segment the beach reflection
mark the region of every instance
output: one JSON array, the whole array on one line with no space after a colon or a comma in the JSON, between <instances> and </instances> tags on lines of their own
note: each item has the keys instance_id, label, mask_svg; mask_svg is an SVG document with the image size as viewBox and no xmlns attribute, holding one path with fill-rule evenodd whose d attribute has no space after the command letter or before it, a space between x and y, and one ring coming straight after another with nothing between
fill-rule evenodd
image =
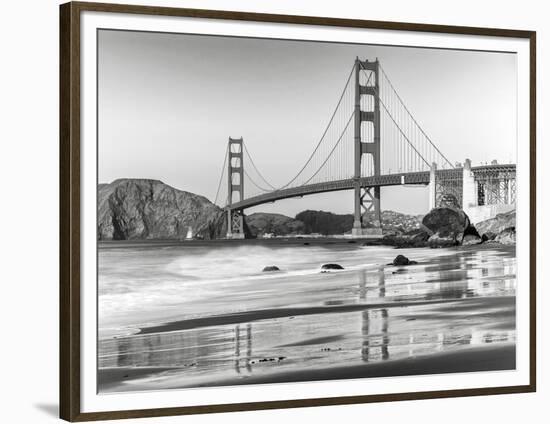
<instances>
[{"instance_id":1,"label":"beach reflection","mask_svg":"<svg viewBox=\"0 0 550 424\"><path fill-rule=\"evenodd\" d=\"M194 328L168 332L107 338L99 342L99 368L104 369L157 368L170 378L177 376L180 387L213 385L231 378L244 379L260 375L266 376L310 369L327 369L336 366L377 363L471 347L515 342L515 259L511 253L487 250L458 252L446 257L435 257L411 266L401 267L389 266L359 267L354 270L330 274L319 274L270 281L269 290L259 292L266 298L257 315L251 314L251 319L231 325L205 321ZM271 297L278 289L283 297L291 291L295 307L270 319L270 305L281 299ZM106 391L130 390L131 385L112 384L99 389ZM230 297L231 287L224 287Z\"/></svg>"}]
</instances>

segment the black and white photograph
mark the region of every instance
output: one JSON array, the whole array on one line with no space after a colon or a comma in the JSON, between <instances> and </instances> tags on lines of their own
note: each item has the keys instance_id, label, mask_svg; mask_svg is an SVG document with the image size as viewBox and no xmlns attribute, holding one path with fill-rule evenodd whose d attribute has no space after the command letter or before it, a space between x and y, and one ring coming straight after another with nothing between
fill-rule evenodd
<instances>
[{"instance_id":1,"label":"black and white photograph","mask_svg":"<svg viewBox=\"0 0 550 424\"><path fill-rule=\"evenodd\" d=\"M549 136L550 15L544 2L395 0L377 2L293 0L32 0L5 3L2 25L2 172L1 245L2 399L0 422L40 424L63 422L198 424L325 424L363 421L388 424L542 423L550 413L549 334L548 212Z\"/></svg>"},{"instance_id":2,"label":"black and white photograph","mask_svg":"<svg viewBox=\"0 0 550 424\"><path fill-rule=\"evenodd\" d=\"M157 391L162 390L515 370L517 335L516 328L516 236L528 233L528 226L516 222L516 166L518 141L518 64L515 52L140 31L97 29L97 392L101 394Z\"/></svg>"}]
</instances>

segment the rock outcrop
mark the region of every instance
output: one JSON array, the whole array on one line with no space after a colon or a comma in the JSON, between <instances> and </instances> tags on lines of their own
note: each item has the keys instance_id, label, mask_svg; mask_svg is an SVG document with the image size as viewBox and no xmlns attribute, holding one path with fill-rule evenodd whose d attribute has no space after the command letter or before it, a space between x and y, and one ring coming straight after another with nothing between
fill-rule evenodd
<instances>
[{"instance_id":1,"label":"rock outcrop","mask_svg":"<svg viewBox=\"0 0 550 424\"><path fill-rule=\"evenodd\" d=\"M188 237L210 239L222 237L226 231L225 217L223 211L205 197L176 189L157 180L141 179L118 179L109 184L98 185L98 240L171 239L183 239Z\"/></svg>"},{"instance_id":2,"label":"rock outcrop","mask_svg":"<svg viewBox=\"0 0 550 424\"><path fill-rule=\"evenodd\" d=\"M472 234L468 234L463 236L462 245L465 246L474 245L479 244L483 242L483 239L480 237Z\"/></svg>"},{"instance_id":3,"label":"rock outcrop","mask_svg":"<svg viewBox=\"0 0 550 424\"><path fill-rule=\"evenodd\" d=\"M406 248L423 247L427 246L428 238L429 240L430 234L426 230L422 229L411 230L413 231L403 232L395 232L385 235L382 240L383 244L393 246L400 248Z\"/></svg>"},{"instance_id":4,"label":"rock outcrop","mask_svg":"<svg viewBox=\"0 0 550 424\"><path fill-rule=\"evenodd\" d=\"M494 218L483 221L476 224L477 231L482 235L482 238L484 234L488 240L493 240L500 233L506 229L516 226L516 214L515 209L509 212L496 215Z\"/></svg>"},{"instance_id":5,"label":"rock outcrop","mask_svg":"<svg viewBox=\"0 0 550 424\"><path fill-rule=\"evenodd\" d=\"M471 226L468 216L460 209L452 207L440 207L432 209L423 219L422 222L423 226L429 230L432 234L428 240L429 247L446 247L460 245L465 234Z\"/></svg>"},{"instance_id":6,"label":"rock outcrop","mask_svg":"<svg viewBox=\"0 0 550 424\"><path fill-rule=\"evenodd\" d=\"M514 227L508 227L500 232L495 238L495 241L501 244L508 245L514 245L516 242L516 228Z\"/></svg>"},{"instance_id":7,"label":"rock outcrop","mask_svg":"<svg viewBox=\"0 0 550 424\"><path fill-rule=\"evenodd\" d=\"M494 218L483 221L477 224L476 227L479 233L483 242L494 242L507 245L515 244L516 240L516 211L513 210L506 213L498 214Z\"/></svg>"}]
</instances>

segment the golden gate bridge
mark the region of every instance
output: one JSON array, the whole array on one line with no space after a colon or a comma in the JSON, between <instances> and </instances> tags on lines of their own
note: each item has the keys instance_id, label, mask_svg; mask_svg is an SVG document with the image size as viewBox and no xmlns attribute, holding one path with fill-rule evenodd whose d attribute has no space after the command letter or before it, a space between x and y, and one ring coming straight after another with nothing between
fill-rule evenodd
<instances>
[{"instance_id":1,"label":"golden gate bridge","mask_svg":"<svg viewBox=\"0 0 550 424\"><path fill-rule=\"evenodd\" d=\"M456 168L430 138L401 98L378 59L371 61L356 58L330 117L313 150L300 168L282 185L272 184L260 170L242 138L229 138L214 202L227 211L227 238L244 238L244 210L251 207L284 199L340 190L353 190L354 202L354 220L352 235L356 237L378 237L382 235L380 200L380 187L403 185L428 185L430 208L439 206L450 198L468 213L484 217L492 215L502 210L502 205L515 205L515 164L498 165L497 163L472 168L469 160Z\"/></svg>"}]
</instances>

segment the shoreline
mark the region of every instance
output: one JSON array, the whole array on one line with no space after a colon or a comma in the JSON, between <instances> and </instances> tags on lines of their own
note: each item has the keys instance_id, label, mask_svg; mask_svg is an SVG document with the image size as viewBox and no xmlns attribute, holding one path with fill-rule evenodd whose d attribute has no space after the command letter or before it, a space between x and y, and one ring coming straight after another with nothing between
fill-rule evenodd
<instances>
[{"instance_id":1,"label":"shoreline","mask_svg":"<svg viewBox=\"0 0 550 424\"><path fill-rule=\"evenodd\" d=\"M320 306L288 308L273 308L232 313L179 320L151 326L139 328L139 332L127 337L132 337L152 334L172 332L224 325L232 325L265 320L308 315L354 312L376 309L400 308L404 307L434 305L455 303L479 305L480 301L488 302L495 306L515 304L515 297L507 296L496 296L492 297L457 299L443 299L428 301L390 302L363 304L355 304L332 306Z\"/></svg>"},{"instance_id":2,"label":"shoreline","mask_svg":"<svg viewBox=\"0 0 550 424\"><path fill-rule=\"evenodd\" d=\"M117 248L149 246L168 247L175 246L188 248L210 246L229 247L259 244L269 247L270 245L275 246L283 245L292 246L315 246L354 245L365 247L383 247L397 250L408 249L420 249L431 248L428 246L396 246L392 244L384 243L383 239L338 237L304 237L299 238L291 237L272 238L258 239L260 238L248 239L223 239L201 240L157 239L113 240L98 240L98 248ZM515 250L516 244L503 244L493 241L470 245L462 245L443 247L452 251L484 249L496 249ZM430 249L443 249L434 247Z\"/></svg>"},{"instance_id":3,"label":"shoreline","mask_svg":"<svg viewBox=\"0 0 550 424\"><path fill-rule=\"evenodd\" d=\"M213 286L204 286L200 280L187 286L176 281L166 287L151 285L147 289L153 292L165 288L171 315L161 310L156 316L137 316L130 326L137 334L107 337L100 342L99 389L105 392L151 390L174 388L327 380L505 370L515 367L515 274L514 247L491 244L440 249L436 251L409 249L396 252L390 248L364 248L359 244L331 240L326 249L322 247L326 240L315 240L313 249L277 240L267 240L241 248L241 260L237 264L244 267L244 276L276 258L282 263L297 261L309 270L321 263L341 262L346 270L323 275L317 272L287 278L281 273L282 281L257 282L255 277L245 281L218 284L214 277L227 272L224 267L213 274ZM185 249L157 249L158 244L140 243L136 254L163 264L177 264L180 256L187 257ZM212 243L202 247L198 253L209 252L210 256L189 270L192 275L233 254L231 241L224 248ZM195 287L208 304L193 308L179 298ZM399 252L420 263L410 267L387 265ZM362 272L366 263L387 264L384 271ZM115 258L127 256L126 250L106 252ZM131 277L142 278L132 269ZM245 262L250 251L252 263Z\"/></svg>"},{"instance_id":4,"label":"shoreline","mask_svg":"<svg viewBox=\"0 0 550 424\"><path fill-rule=\"evenodd\" d=\"M103 392L138 391L197 387L230 386L249 384L262 384L308 382L312 381L391 377L421 375L499 371L512 370L516 368L516 344L504 343L499 345L489 345L481 347L465 347L450 351L400 359L345 366L336 366L316 369L292 370L240 377L224 377L202 381L187 381L184 375L180 375L176 372L185 368L138 368L98 368L98 391ZM139 380L155 376L155 382Z\"/></svg>"}]
</instances>

